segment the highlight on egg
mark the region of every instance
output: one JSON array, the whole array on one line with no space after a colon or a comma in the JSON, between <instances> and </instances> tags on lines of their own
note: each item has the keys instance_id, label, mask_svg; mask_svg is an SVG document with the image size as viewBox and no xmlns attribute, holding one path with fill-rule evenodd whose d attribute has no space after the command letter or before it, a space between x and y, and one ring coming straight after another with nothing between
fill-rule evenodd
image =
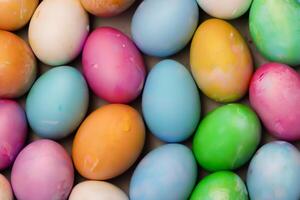
<instances>
[{"instance_id":1,"label":"highlight on egg","mask_svg":"<svg viewBox=\"0 0 300 200\"><path fill-rule=\"evenodd\" d=\"M13 198L13 194L10 183L9 182L1 173L0 175L0 199L3 200L11 200L15 199Z\"/></svg>"}]
</instances>

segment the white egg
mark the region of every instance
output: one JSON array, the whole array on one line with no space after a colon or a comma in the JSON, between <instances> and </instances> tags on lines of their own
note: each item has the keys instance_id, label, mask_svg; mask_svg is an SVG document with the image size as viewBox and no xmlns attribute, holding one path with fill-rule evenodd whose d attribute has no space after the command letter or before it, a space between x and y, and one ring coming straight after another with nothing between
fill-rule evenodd
<instances>
[{"instance_id":1,"label":"white egg","mask_svg":"<svg viewBox=\"0 0 300 200\"><path fill-rule=\"evenodd\" d=\"M10 184L6 178L2 175L0 173L0 199L3 200L13 200L13 195L12 190Z\"/></svg>"}]
</instances>

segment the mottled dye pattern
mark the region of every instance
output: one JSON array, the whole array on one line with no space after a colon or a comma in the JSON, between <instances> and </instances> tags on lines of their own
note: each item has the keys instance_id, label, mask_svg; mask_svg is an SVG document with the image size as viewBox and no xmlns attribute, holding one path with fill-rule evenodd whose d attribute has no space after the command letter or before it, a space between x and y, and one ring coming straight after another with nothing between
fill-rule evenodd
<instances>
[{"instance_id":1,"label":"mottled dye pattern","mask_svg":"<svg viewBox=\"0 0 300 200\"><path fill-rule=\"evenodd\" d=\"M1 173L0 175L0 199L3 200L11 200L15 199L13 198L13 194L10 183L9 182Z\"/></svg>"}]
</instances>

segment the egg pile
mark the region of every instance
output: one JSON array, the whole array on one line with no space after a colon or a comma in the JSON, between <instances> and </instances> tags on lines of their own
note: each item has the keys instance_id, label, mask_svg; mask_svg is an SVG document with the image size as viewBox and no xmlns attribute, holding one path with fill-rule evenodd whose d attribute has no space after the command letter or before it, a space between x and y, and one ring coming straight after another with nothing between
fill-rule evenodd
<instances>
[{"instance_id":1,"label":"egg pile","mask_svg":"<svg viewBox=\"0 0 300 200\"><path fill-rule=\"evenodd\" d=\"M300 76L295 68L300 65L300 1L291 0L99 0L12 0L0 2L0 200L187 200L300 200L300 155L295 142L300 141Z\"/></svg>"}]
</instances>

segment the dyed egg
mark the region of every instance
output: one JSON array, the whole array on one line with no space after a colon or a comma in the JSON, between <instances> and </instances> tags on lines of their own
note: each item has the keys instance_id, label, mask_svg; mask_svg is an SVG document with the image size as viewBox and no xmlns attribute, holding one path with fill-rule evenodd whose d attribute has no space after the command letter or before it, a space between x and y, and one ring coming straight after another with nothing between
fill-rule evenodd
<instances>
[{"instance_id":1,"label":"dyed egg","mask_svg":"<svg viewBox=\"0 0 300 200\"><path fill-rule=\"evenodd\" d=\"M291 65L299 65L300 63L300 43L299 27L300 25L300 5L299 1L295 0L254 0L250 10L249 24L250 32L253 40L255 44L258 49L268 60L278 62L285 63ZM278 14L283 13L285 14Z\"/></svg>"},{"instance_id":2,"label":"dyed egg","mask_svg":"<svg viewBox=\"0 0 300 200\"><path fill-rule=\"evenodd\" d=\"M0 100L0 171L10 166L25 143L27 132L27 125L25 112L23 110L15 101L9 100ZM0 196L1 198L1 191Z\"/></svg>"},{"instance_id":3,"label":"dyed egg","mask_svg":"<svg viewBox=\"0 0 300 200\"><path fill-rule=\"evenodd\" d=\"M88 179L101 180L109 179L117 176L126 171L137 159L143 148L145 137L145 129L142 118L138 112L130 106L119 104L109 104L111 105L106 105L98 109L88 116L81 125L74 139L72 154L75 167L81 175Z\"/></svg>"},{"instance_id":4,"label":"dyed egg","mask_svg":"<svg viewBox=\"0 0 300 200\"><path fill-rule=\"evenodd\" d=\"M245 185L241 178L239 176L232 172L226 171L219 171L221 172L216 172L207 176L203 179L200 182L196 187L193 192L191 196L190 200L248 200L248 193Z\"/></svg>"},{"instance_id":5,"label":"dyed egg","mask_svg":"<svg viewBox=\"0 0 300 200\"><path fill-rule=\"evenodd\" d=\"M251 161L248 171L247 180L247 184L249 193L251 199L256 200L264 199L281 200L296 200L300 199L300 193L299 189L300 181L300 155L298 150L292 145L286 142L281 141L277 141L266 144L259 149Z\"/></svg>"},{"instance_id":6,"label":"dyed egg","mask_svg":"<svg viewBox=\"0 0 300 200\"><path fill-rule=\"evenodd\" d=\"M139 48L146 54L153 56L166 57L175 54L185 47L192 37L198 23L199 10L195 0L144 0L137 9L132 20L131 27L132 37Z\"/></svg>"},{"instance_id":7,"label":"dyed egg","mask_svg":"<svg viewBox=\"0 0 300 200\"><path fill-rule=\"evenodd\" d=\"M49 65L63 65L73 60L81 51L84 43L89 31L89 20L88 15L80 4L80 0L43 0L39 5L32 17L30 22L28 35L30 44L36 56L43 62Z\"/></svg>"},{"instance_id":8,"label":"dyed egg","mask_svg":"<svg viewBox=\"0 0 300 200\"><path fill-rule=\"evenodd\" d=\"M73 189L70 195L69 200L120 200L129 200L127 196L122 190L115 186L107 182L99 181L85 181L76 185Z\"/></svg>"},{"instance_id":9,"label":"dyed egg","mask_svg":"<svg viewBox=\"0 0 300 200\"><path fill-rule=\"evenodd\" d=\"M251 157L255 151L260 141L261 131L261 126L258 118L254 112L247 106L240 104L227 104L229 105L222 106L209 113L201 122L199 126L193 141L193 150L196 158L200 165L207 170L211 171L228 170L236 169L246 163Z\"/></svg>"},{"instance_id":10,"label":"dyed egg","mask_svg":"<svg viewBox=\"0 0 300 200\"><path fill-rule=\"evenodd\" d=\"M13 31L21 28L26 25L29 21L31 17L39 2L39 0L3 0L5 1L0 1L0 29L4 30Z\"/></svg>"},{"instance_id":11,"label":"dyed egg","mask_svg":"<svg viewBox=\"0 0 300 200\"><path fill-rule=\"evenodd\" d=\"M265 126L269 132L278 138L286 140L296 140L300 139L300 125L299 121L300 117L300 76L296 71L286 65L277 63L267 63L269 64L262 65L255 73L251 81L249 95L251 105L257 113Z\"/></svg>"},{"instance_id":12,"label":"dyed egg","mask_svg":"<svg viewBox=\"0 0 300 200\"><path fill-rule=\"evenodd\" d=\"M150 200L159 199L164 200L187 199L192 191L197 179L197 165L192 152L186 146L179 144L167 144L153 150L142 159L135 170L131 179L130 186L130 200Z\"/></svg>"},{"instance_id":13,"label":"dyed egg","mask_svg":"<svg viewBox=\"0 0 300 200\"><path fill-rule=\"evenodd\" d=\"M14 34L9 32L0 30L0 98L14 98L22 96L29 89L33 82L36 76L36 61L34 56L31 50L25 41L24 42L21 38ZM2 14L0 10L0 15Z\"/></svg>"},{"instance_id":14,"label":"dyed egg","mask_svg":"<svg viewBox=\"0 0 300 200\"><path fill-rule=\"evenodd\" d=\"M195 83L188 70L181 64L173 60L164 60L155 65L148 76L142 98L142 108L145 121L147 125L153 134L162 140L168 142L180 142L186 139L192 135L197 127L200 117L200 112L201 108L200 101L200 97Z\"/></svg>"},{"instance_id":15,"label":"dyed egg","mask_svg":"<svg viewBox=\"0 0 300 200\"><path fill-rule=\"evenodd\" d=\"M73 186L74 172L72 162L69 156L63 147L54 141L48 140L38 140L30 144L23 149L18 156L12 168L11 180L13 189L17 199L28 200L54 200L52 199L66 200Z\"/></svg>"},{"instance_id":16,"label":"dyed egg","mask_svg":"<svg viewBox=\"0 0 300 200\"><path fill-rule=\"evenodd\" d=\"M26 112L29 123L34 132L42 137L54 139L60 139L65 137L75 130L79 125L85 116L88 106L89 97L88 88L84 78L79 71L74 68L66 66L54 68L48 71L41 76L40 76L31 89L26 100Z\"/></svg>"},{"instance_id":17,"label":"dyed egg","mask_svg":"<svg viewBox=\"0 0 300 200\"><path fill-rule=\"evenodd\" d=\"M2 175L0 173L0 199L3 200L11 200L15 199L13 198L13 194L10 184L6 178Z\"/></svg>"},{"instance_id":18,"label":"dyed egg","mask_svg":"<svg viewBox=\"0 0 300 200\"><path fill-rule=\"evenodd\" d=\"M116 29L108 27L102 27L93 31L87 40L83 52L82 61L84 74L87 79L89 85L96 95L110 102L119 103L128 103L137 97L141 92L143 88L145 76L146 73L144 63L142 56L132 41L123 33Z\"/></svg>"},{"instance_id":19,"label":"dyed egg","mask_svg":"<svg viewBox=\"0 0 300 200\"><path fill-rule=\"evenodd\" d=\"M214 17L225 19L234 19L239 17L245 13L249 8L252 2L252 0L221 0L223 1L215 0L197 0L198 3L201 8L208 14Z\"/></svg>"},{"instance_id":20,"label":"dyed egg","mask_svg":"<svg viewBox=\"0 0 300 200\"><path fill-rule=\"evenodd\" d=\"M192 73L199 87L206 96L216 101L223 102L230 102L238 100L246 94L253 70L251 54L243 38L237 30L231 25L223 20L215 19L209 19L200 25L196 32L192 41L191 47L190 60Z\"/></svg>"}]
</instances>

